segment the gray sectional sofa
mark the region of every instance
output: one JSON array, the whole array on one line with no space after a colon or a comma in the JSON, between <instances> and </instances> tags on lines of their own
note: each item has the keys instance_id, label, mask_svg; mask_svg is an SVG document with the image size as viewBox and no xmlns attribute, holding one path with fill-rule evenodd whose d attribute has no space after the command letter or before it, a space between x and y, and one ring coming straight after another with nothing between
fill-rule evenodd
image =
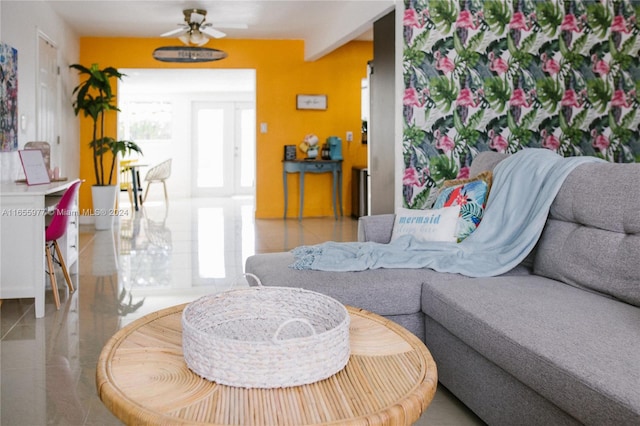
<instances>
[{"instance_id":1,"label":"gray sectional sofa","mask_svg":"<svg viewBox=\"0 0 640 426\"><path fill-rule=\"evenodd\" d=\"M440 382L489 425L558 425L563 424L640 425L640 164L591 163L578 166L566 179L552 205L548 220L534 252L519 266L499 277L473 278L425 269L382 269L357 272L323 272L288 268L294 259L290 252L253 255L246 261L246 272L257 275L264 285L301 287L329 295L345 303L378 313L404 326L424 341L435 359ZM380 215L360 218L359 239L384 243L390 240L395 215ZM505 156L495 153L481 153L471 164L471 176L492 168Z\"/></svg>"}]
</instances>

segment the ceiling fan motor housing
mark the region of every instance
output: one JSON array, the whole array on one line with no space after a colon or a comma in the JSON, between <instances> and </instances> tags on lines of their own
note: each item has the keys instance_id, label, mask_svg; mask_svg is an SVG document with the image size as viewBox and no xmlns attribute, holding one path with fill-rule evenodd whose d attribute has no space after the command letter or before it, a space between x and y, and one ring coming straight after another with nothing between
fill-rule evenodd
<instances>
[{"instance_id":1,"label":"ceiling fan motor housing","mask_svg":"<svg viewBox=\"0 0 640 426\"><path fill-rule=\"evenodd\" d=\"M193 29L195 29L200 25L206 20L207 11L202 9L197 9L188 9L182 10L185 18L185 22ZM192 20L192 15L199 15L202 17L197 17L197 19Z\"/></svg>"}]
</instances>

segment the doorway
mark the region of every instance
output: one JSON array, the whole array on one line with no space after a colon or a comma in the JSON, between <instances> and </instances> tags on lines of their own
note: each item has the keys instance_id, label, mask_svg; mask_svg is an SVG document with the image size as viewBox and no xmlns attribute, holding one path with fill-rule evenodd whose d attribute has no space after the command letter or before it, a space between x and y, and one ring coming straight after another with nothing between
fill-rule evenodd
<instances>
[{"instance_id":1,"label":"doorway","mask_svg":"<svg viewBox=\"0 0 640 426\"><path fill-rule=\"evenodd\" d=\"M255 195L256 72L252 69L122 69L125 76L119 83L118 89L119 123L118 138L135 141L142 149L144 155L139 158L140 163L151 166L168 158L172 159L172 177L167 181L170 197L225 197L239 195ZM162 191L149 192L149 201L162 196Z\"/></svg>"}]
</instances>

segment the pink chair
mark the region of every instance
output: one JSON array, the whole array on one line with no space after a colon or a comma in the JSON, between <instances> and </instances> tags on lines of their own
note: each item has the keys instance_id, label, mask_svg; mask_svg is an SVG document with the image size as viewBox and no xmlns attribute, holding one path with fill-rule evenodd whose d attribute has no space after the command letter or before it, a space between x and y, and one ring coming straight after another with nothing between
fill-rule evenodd
<instances>
[{"instance_id":1,"label":"pink chair","mask_svg":"<svg viewBox=\"0 0 640 426\"><path fill-rule=\"evenodd\" d=\"M60 308L60 302L54 268L54 260L60 265L67 283L68 288L71 292L75 291L72 283L60 249L57 240L66 233L71 216L73 212L71 209L75 201L81 181L77 181L70 186L63 194L55 209L50 223L45 230L45 249L48 266L48 273L50 278L56 309ZM55 249L56 259L53 252Z\"/></svg>"}]
</instances>

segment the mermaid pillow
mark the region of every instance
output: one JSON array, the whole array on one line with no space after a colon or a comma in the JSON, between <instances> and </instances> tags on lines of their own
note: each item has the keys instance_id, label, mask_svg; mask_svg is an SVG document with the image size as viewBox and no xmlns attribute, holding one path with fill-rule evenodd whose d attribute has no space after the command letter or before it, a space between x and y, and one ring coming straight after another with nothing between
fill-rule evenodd
<instances>
[{"instance_id":1,"label":"mermaid pillow","mask_svg":"<svg viewBox=\"0 0 640 426\"><path fill-rule=\"evenodd\" d=\"M396 213L392 234L391 242L404 235L410 235L418 242L434 241L449 242L457 242L456 232L460 209L459 205L438 209L413 210L411 209L399 208Z\"/></svg>"}]
</instances>

